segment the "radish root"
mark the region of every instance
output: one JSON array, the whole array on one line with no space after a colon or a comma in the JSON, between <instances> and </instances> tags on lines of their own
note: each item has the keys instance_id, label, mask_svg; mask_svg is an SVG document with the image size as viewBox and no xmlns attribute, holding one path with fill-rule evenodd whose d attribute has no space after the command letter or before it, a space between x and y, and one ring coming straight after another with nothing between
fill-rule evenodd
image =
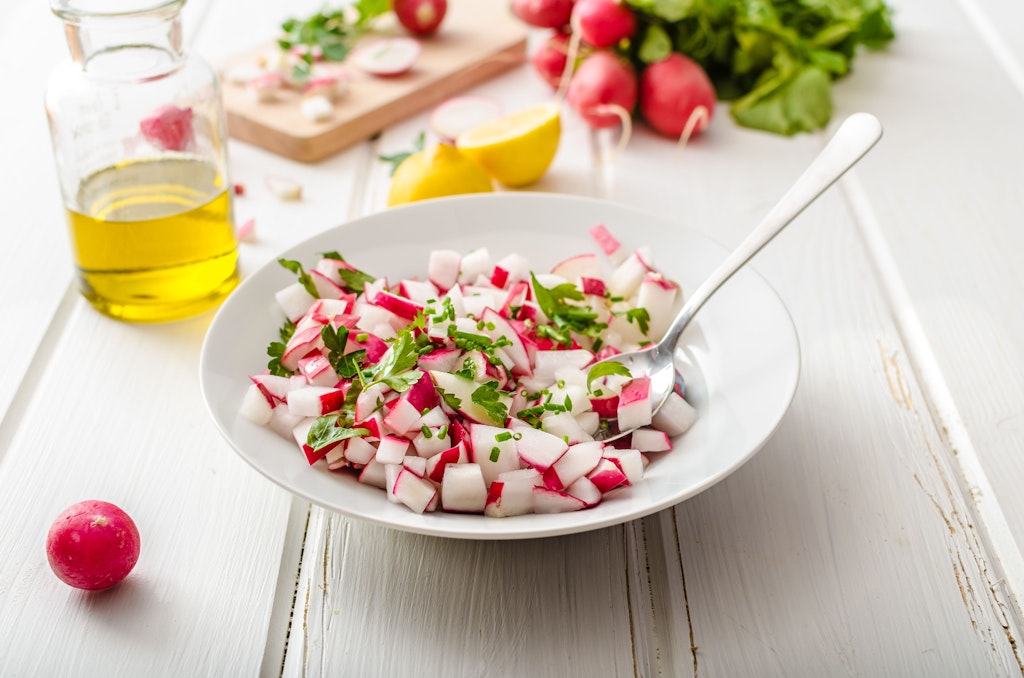
<instances>
[{"instance_id":1,"label":"radish root","mask_svg":"<svg viewBox=\"0 0 1024 678\"><path fill-rule=\"evenodd\" d=\"M566 53L566 61L555 96L556 101L561 102L565 96L573 73L575 69L575 62L580 50L581 39L581 35L578 24L578 18L573 17L571 27L571 32Z\"/></svg>"},{"instance_id":2,"label":"radish root","mask_svg":"<svg viewBox=\"0 0 1024 678\"><path fill-rule=\"evenodd\" d=\"M612 152L609 162L614 162L625 149L632 135L632 117L629 111L622 106L617 104L604 104L592 107L587 111L597 114L614 114L620 119L621 125L621 131L620 136L615 148Z\"/></svg>"},{"instance_id":3,"label":"radish root","mask_svg":"<svg viewBox=\"0 0 1024 678\"><path fill-rule=\"evenodd\" d=\"M702 124L707 124L710 120L710 112L706 107L701 105L694 108L686 122L676 145L680 151L686 146L697 127Z\"/></svg>"}]
</instances>

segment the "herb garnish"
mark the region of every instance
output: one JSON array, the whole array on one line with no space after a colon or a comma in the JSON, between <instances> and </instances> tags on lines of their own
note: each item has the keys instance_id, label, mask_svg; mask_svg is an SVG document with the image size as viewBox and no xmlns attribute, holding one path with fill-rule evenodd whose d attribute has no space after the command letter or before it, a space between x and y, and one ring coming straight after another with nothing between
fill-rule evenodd
<instances>
[{"instance_id":1,"label":"herb garnish","mask_svg":"<svg viewBox=\"0 0 1024 678\"><path fill-rule=\"evenodd\" d=\"M550 288L543 287L538 281L535 275L531 272L531 279L535 298L539 307L551 321L551 325L541 324L537 326L537 333L548 337L560 344L567 347L572 345L571 332L590 337L596 337L608 326L596 320L598 315L590 306L567 303L571 301L584 301L584 294L572 283L563 283Z\"/></svg>"}]
</instances>

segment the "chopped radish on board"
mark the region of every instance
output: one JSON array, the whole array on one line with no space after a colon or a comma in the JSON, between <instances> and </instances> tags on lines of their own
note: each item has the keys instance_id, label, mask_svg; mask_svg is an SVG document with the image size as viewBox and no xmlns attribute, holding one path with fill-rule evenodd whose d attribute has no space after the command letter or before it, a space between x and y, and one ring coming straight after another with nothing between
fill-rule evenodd
<instances>
[{"instance_id":1,"label":"chopped radish on board","mask_svg":"<svg viewBox=\"0 0 1024 678\"><path fill-rule=\"evenodd\" d=\"M383 77L391 77L401 75L411 70L420 55L421 49L420 43L413 38L395 37L393 38L382 38L361 46L351 55L353 62L364 71L372 75Z\"/></svg>"}]
</instances>

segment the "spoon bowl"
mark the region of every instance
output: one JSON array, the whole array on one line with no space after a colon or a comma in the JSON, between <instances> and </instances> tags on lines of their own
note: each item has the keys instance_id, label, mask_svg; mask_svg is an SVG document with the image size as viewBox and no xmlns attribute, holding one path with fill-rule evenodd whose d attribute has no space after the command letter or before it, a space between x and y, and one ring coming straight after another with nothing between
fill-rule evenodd
<instances>
[{"instance_id":1,"label":"spoon bowl","mask_svg":"<svg viewBox=\"0 0 1024 678\"><path fill-rule=\"evenodd\" d=\"M881 137L883 130L878 119L869 113L855 113L846 119L828 143L789 190L746 238L711 274L685 303L660 341L642 349L609 357L594 365L613 362L626 366L633 378L650 377L650 400L653 412L657 412L682 380L676 373L673 354L683 332L700 309L720 287L870 150ZM596 440L611 441L631 433L633 428L622 430L614 424L597 432Z\"/></svg>"}]
</instances>

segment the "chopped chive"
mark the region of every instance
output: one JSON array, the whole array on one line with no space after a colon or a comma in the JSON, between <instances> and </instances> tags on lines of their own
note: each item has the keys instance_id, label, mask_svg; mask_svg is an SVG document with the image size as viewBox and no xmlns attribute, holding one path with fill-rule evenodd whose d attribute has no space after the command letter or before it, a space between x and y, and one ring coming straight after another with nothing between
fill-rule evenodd
<instances>
[{"instance_id":1,"label":"chopped chive","mask_svg":"<svg viewBox=\"0 0 1024 678\"><path fill-rule=\"evenodd\" d=\"M497 462L499 458L500 454L500 450L498 447L494 447L491 451L489 458L491 462Z\"/></svg>"},{"instance_id":2,"label":"chopped chive","mask_svg":"<svg viewBox=\"0 0 1024 678\"><path fill-rule=\"evenodd\" d=\"M424 437L428 439L432 438L432 432L428 426L424 424L421 427L421 432Z\"/></svg>"},{"instance_id":3,"label":"chopped chive","mask_svg":"<svg viewBox=\"0 0 1024 678\"><path fill-rule=\"evenodd\" d=\"M503 442L509 440L513 438L513 433L510 431L505 431L495 435L495 440L498 442Z\"/></svg>"}]
</instances>

